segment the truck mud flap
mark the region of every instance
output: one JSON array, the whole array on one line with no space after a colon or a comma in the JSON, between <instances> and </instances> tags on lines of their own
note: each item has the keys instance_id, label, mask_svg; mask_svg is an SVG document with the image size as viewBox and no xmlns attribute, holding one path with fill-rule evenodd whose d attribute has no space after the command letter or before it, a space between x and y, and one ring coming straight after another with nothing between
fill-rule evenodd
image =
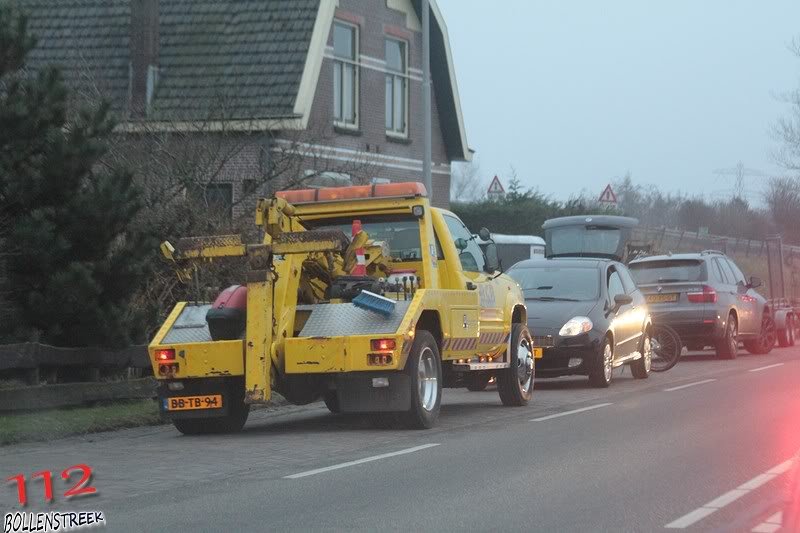
<instances>
[{"instance_id":1,"label":"truck mud flap","mask_svg":"<svg viewBox=\"0 0 800 533\"><path fill-rule=\"evenodd\" d=\"M373 372L338 374L335 381L340 408L342 412L356 413L405 411L411 407L411 401L408 376L400 372L387 372L381 373Z\"/></svg>"}]
</instances>

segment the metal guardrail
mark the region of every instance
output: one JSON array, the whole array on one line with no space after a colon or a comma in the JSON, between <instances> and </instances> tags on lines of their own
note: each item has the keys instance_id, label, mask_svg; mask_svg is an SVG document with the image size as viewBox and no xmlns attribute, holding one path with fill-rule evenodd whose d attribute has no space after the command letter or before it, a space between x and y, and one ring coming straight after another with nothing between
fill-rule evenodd
<instances>
[{"instance_id":1,"label":"metal guardrail","mask_svg":"<svg viewBox=\"0 0 800 533\"><path fill-rule=\"evenodd\" d=\"M140 379L102 382L72 383L36 386L5 389L0 389L0 412L21 411L31 411L67 407L73 407L101 402L140 399L148 399L156 397L157 382L153 377Z\"/></svg>"}]
</instances>

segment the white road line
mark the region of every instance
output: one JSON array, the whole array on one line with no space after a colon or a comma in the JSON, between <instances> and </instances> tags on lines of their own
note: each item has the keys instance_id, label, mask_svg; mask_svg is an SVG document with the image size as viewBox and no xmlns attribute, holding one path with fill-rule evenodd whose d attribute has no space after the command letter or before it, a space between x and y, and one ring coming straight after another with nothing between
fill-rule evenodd
<instances>
[{"instance_id":1,"label":"white road line","mask_svg":"<svg viewBox=\"0 0 800 533\"><path fill-rule=\"evenodd\" d=\"M781 529L782 525L782 510L777 512L769 517L762 523L754 527L751 531L754 533L773 533Z\"/></svg>"},{"instance_id":2,"label":"white road line","mask_svg":"<svg viewBox=\"0 0 800 533\"><path fill-rule=\"evenodd\" d=\"M791 467L793 459L790 459L782 463L742 484L736 488L727 492L685 515L663 526L669 529L684 529L690 526L712 514L744 496L753 490L763 485L767 482L788 471Z\"/></svg>"},{"instance_id":3,"label":"white road line","mask_svg":"<svg viewBox=\"0 0 800 533\"><path fill-rule=\"evenodd\" d=\"M664 389L665 392L675 391L704 384L716 381L715 377L710 379L708 379L679 386Z\"/></svg>"},{"instance_id":4,"label":"white road line","mask_svg":"<svg viewBox=\"0 0 800 533\"><path fill-rule=\"evenodd\" d=\"M335 470L388 458L412 453L441 445L438 443L430 443L393 452L377 455L339 464L285 476L284 479L297 479Z\"/></svg>"},{"instance_id":5,"label":"white road line","mask_svg":"<svg viewBox=\"0 0 800 533\"><path fill-rule=\"evenodd\" d=\"M596 409L611 405L613 403L603 403L581 408L572 410L555 414L545 416L533 419L530 420L533 422L538 422L552 419Z\"/></svg>"},{"instance_id":6,"label":"white road line","mask_svg":"<svg viewBox=\"0 0 800 533\"><path fill-rule=\"evenodd\" d=\"M749 370L749 372L757 372L777 367L782 366L785 364L783 363L775 363L777 364L773 364Z\"/></svg>"}]
</instances>

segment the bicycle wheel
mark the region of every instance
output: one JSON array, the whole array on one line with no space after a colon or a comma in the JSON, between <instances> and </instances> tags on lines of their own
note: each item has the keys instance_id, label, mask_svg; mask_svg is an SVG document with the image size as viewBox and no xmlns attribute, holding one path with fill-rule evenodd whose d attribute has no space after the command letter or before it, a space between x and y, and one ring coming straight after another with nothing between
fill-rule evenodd
<instances>
[{"instance_id":1,"label":"bicycle wheel","mask_svg":"<svg viewBox=\"0 0 800 533\"><path fill-rule=\"evenodd\" d=\"M663 372L670 369L676 365L680 357L682 350L682 343L678 335L672 327L661 324L654 324L651 333L652 361L651 370L655 372Z\"/></svg>"}]
</instances>

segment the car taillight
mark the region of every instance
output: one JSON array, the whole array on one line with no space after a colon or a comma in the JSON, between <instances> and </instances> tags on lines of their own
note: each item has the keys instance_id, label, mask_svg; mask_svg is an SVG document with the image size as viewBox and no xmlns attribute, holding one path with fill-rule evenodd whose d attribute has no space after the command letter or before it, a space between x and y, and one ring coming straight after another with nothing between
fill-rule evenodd
<instances>
[{"instance_id":1,"label":"car taillight","mask_svg":"<svg viewBox=\"0 0 800 533\"><path fill-rule=\"evenodd\" d=\"M160 349L155 351L155 357L157 361L170 361L175 360L175 349Z\"/></svg>"},{"instance_id":2,"label":"car taillight","mask_svg":"<svg viewBox=\"0 0 800 533\"><path fill-rule=\"evenodd\" d=\"M687 298L689 302L694 303L717 303L717 293L714 288L707 285L702 285L702 292L693 292L687 293Z\"/></svg>"},{"instance_id":3,"label":"car taillight","mask_svg":"<svg viewBox=\"0 0 800 533\"><path fill-rule=\"evenodd\" d=\"M396 346L396 343L394 339L371 339L371 349L374 351L378 351L385 352L394 350Z\"/></svg>"}]
</instances>

